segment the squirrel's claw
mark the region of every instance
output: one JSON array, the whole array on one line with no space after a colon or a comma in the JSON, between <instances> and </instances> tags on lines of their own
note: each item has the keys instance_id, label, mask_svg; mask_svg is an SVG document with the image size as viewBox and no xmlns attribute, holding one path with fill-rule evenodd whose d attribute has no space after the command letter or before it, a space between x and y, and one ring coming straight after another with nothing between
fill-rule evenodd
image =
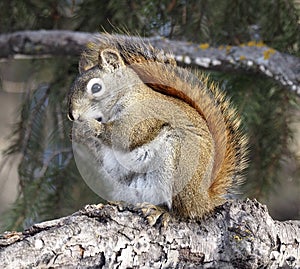
<instances>
[{"instance_id":1,"label":"squirrel's claw","mask_svg":"<svg viewBox=\"0 0 300 269\"><path fill-rule=\"evenodd\" d=\"M137 211L142 213L143 217L145 217L149 225L152 226L156 225L160 227L167 227L169 222L171 218L170 213L166 211L167 210L163 208L146 202L140 203L133 205L124 201L108 201L106 202L110 205L117 206L120 211L129 210Z\"/></svg>"},{"instance_id":2,"label":"squirrel's claw","mask_svg":"<svg viewBox=\"0 0 300 269\"><path fill-rule=\"evenodd\" d=\"M167 227L171 217L170 218L170 213L165 210L164 208L148 203L144 202L145 203L140 203L136 205L135 209L139 210L142 214L147 220L150 226L151 225L152 226L157 225L163 227Z\"/></svg>"}]
</instances>

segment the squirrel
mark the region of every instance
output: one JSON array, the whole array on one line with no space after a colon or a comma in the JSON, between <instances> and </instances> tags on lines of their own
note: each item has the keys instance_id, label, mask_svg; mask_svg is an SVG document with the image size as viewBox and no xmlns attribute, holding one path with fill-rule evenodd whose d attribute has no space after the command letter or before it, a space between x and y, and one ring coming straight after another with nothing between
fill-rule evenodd
<instances>
[{"instance_id":1,"label":"squirrel","mask_svg":"<svg viewBox=\"0 0 300 269\"><path fill-rule=\"evenodd\" d=\"M104 195L106 200L122 200L133 204L146 202L155 206L164 206L175 215L185 218L199 219L225 202L227 197L243 180L243 172L246 166L247 139L240 129L240 119L230 102L214 83L209 83L206 75L193 73L186 68L178 67L172 54L155 48L140 38L118 35L112 35L106 33L88 44L79 61L79 73L68 94L69 113L68 118L77 124L74 140L85 145L94 157L101 179L110 186Z\"/></svg>"}]
</instances>

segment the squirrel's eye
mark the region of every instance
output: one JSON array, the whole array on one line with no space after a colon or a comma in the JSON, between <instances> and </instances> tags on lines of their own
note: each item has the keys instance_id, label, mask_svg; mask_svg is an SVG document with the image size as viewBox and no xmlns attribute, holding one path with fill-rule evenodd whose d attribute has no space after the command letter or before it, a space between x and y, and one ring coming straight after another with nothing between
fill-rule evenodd
<instances>
[{"instance_id":1,"label":"squirrel's eye","mask_svg":"<svg viewBox=\"0 0 300 269\"><path fill-rule=\"evenodd\" d=\"M93 78L88 82L87 86L87 90L91 95L96 96L96 97L101 95L103 91L104 85L103 86L103 81L99 78Z\"/></svg>"},{"instance_id":2,"label":"squirrel's eye","mask_svg":"<svg viewBox=\"0 0 300 269\"><path fill-rule=\"evenodd\" d=\"M92 85L91 90L92 93L96 93L100 91L102 88L101 84L97 83L96 83Z\"/></svg>"}]
</instances>

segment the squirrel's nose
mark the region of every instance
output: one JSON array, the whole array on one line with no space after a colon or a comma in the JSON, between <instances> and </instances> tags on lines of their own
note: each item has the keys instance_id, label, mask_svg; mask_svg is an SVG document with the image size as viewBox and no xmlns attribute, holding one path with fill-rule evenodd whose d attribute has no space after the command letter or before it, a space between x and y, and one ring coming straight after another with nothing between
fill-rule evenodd
<instances>
[{"instance_id":1,"label":"squirrel's nose","mask_svg":"<svg viewBox=\"0 0 300 269\"><path fill-rule=\"evenodd\" d=\"M70 109L67 115L68 119L71 121L76 121L82 119L82 115L76 110Z\"/></svg>"},{"instance_id":2,"label":"squirrel's nose","mask_svg":"<svg viewBox=\"0 0 300 269\"><path fill-rule=\"evenodd\" d=\"M74 121L74 119L73 115L71 111L70 110L68 114L67 115L67 116L70 121Z\"/></svg>"}]
</instances>

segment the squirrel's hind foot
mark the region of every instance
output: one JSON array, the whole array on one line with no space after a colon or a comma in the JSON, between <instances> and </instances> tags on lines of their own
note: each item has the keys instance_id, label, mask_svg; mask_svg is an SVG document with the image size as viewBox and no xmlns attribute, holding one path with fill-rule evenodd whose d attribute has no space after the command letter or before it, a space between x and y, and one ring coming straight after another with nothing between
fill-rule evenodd
<instances>
[{"instance_id":1,"label":"squirrel's hind foot","mask_svg":"<svg viewBox=\"0 0 300 269\"><path fill-rule=\"evenodd\" d=\"M134 209L139 210L146 219L150 226L152 226L156 225L160 227L167 227L169 222L171 218L170 214L167 210L162 207L158 206L145 202L141 203L138 203Z\"/></svg>"},{"instance_id":2,"label":"squirrel's hind foot","mask_svg":"<svg viewBox=\"0 0 300 269\"><path fill-rule=\"evenodd\" d=\"M162 227L166 228L171 218L171 216L167 209L163 208L164 207L154 205L150 203L145 202L141 203L137 203L136 205L123 201L108 201L106 202L110 205L117 206L119 211L123 211L127 210L139 212L147 221L150 226L155 226Z\"/></svg>"}]
</instances>

